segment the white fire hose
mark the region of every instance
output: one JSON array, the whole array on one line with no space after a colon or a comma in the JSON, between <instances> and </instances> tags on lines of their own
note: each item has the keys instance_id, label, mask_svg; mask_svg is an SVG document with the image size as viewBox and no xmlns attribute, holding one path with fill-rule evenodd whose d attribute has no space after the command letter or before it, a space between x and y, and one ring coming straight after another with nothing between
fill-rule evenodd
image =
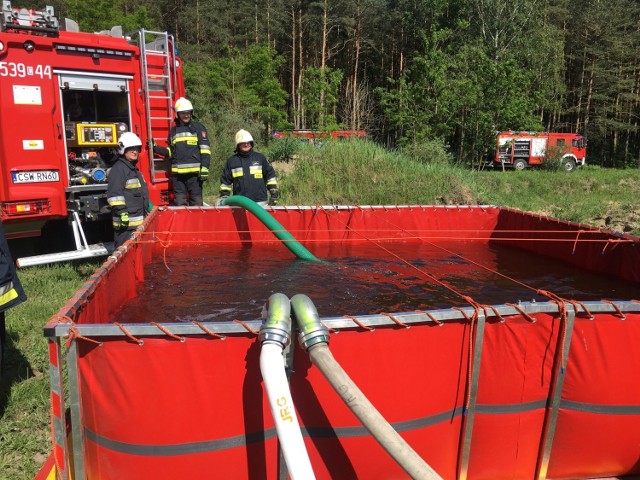
<instances>
[{"instance_id":1,"label":"white fire hose","mask_svg":"<svg viewBox=\"0 0 640 480\"><path fill-rule=\"evenodd\" d=\"M304 442L295 410L285 369L283 350L289 342L291 325L289 299L283 294L276 293L269 298L267 318L260 331L260 339L262 343L260 358L260 367L277 433L282 451L290 476L294 480L306 480L315 478Z\"/></svg>"}]
</instances>

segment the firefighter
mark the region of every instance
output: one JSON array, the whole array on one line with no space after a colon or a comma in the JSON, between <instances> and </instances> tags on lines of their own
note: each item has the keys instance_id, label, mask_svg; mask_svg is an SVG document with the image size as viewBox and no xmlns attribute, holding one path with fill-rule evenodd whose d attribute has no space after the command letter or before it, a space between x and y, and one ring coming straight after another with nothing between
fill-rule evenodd
<instances>
[{"instance_id":1,"label":"firefighter","mask_svg":"<svg viewBox=\"0 0 640 480\"><path fill-rule=\"evenodd\" d=\"M131 237L136 228L143 223L144 218L150 211L153 206L150 201L148 189L142 174L136 167L142 147L142 141L137 135L131 132L125 132L119 137L118 148L119 157L110 170L107 191L107 199L112 211L115 248L120 246Z\"/></svg>"},{"instance_id":2,"label":"firefighter","mask_svg":"<svg viewBox=\"0 0 640 480\"><path fill-rule=\"evenodd\" d=\"M192 103L182 96L175 103L176 118L175 125L171 128L167 142L169 148L154 145L153 149L156 154L171 158L172 166L174 197L174 205L187 205L187 193L189 197L188 205L203 205L202 187L203 181L208 180L211 152L207 130L203 125L192 120L193 108Z\"/></svg>"},{"instance_id":3,"label":"firefighter","mask_svg":"<svg viewBox=\"0 0 640 480\"><path fill-rule=\"evenodd\" d=\"M1 223L0 224L0 375L2 372L6 338L5 311L27 300L27 298L17 275L15 267Z\"/></svg>"},{"instance_id":4,"label":"firefighter","mask_svg":"<svg viewBox=\"0 0 640 480\"><path fill-rule=\"evenodd\" d=\"M254 150L254 140L249 132L243 129L235 134L236 153L227 160L221 176L220 195L220 203L231 194L245 196L263 206L269 201L269 205L277 205L279 194L275 171L264 155Z\"/></svg>"}]
</instances>

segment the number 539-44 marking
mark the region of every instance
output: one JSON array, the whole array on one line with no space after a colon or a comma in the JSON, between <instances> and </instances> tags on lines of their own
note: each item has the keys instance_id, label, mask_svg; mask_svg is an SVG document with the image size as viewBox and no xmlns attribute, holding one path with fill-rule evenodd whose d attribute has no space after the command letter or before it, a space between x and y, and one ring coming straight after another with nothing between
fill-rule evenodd
<instances>
[{"instance_id":1,"label":"number 539-44 marking","mask_svg":"<svg viewBox=\"0 0 640 480\"><path fill-rule=\"evenodd\" d=\"M38 64L34 66L30 65L26 65L22 63L8 62L0 62L0 76L5 77L11 77L24 78L28 77L51 78L52 74L51 70L51 66Z\"/></svg>"}]
</instances>

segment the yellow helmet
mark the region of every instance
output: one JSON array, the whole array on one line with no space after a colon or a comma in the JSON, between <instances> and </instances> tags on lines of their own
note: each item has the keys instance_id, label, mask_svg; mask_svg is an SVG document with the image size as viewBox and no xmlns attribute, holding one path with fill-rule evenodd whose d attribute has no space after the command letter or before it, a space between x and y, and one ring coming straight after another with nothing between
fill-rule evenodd
<instances>
[{"instance_id":1,"label":"yellow helmet","mask_svg":"<svg viewBox=\"0 0 640 480\"><path fill-rule=\"evenodd\" d=\"M243 129L240 129L235 135L235 142L236 146L241 143L248 143L250 142L253 146L254 140L251 134L247 131Z\"/></svg>"},{"instance_id":2,"label":"yellow helmet","mask_svg":"<svg viewBox=\"0 0 640 480\"><path fill-rule=\"evenodd\" d=\"M180 97L176 102L174 107L176 112L176 113L189 111L193 111L193 107L191 102L185 98L184 97Z\"/></svg>"}]
</instances>

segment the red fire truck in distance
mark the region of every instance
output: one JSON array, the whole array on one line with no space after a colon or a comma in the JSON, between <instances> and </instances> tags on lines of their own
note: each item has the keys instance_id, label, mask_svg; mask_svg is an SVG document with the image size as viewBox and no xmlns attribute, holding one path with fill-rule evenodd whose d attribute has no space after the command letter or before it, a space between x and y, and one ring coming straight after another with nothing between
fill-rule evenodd
<instances>
[{"instance_id":1,"label":"red fire truck in distance","mask_svg":"<svg viewBox=\"0 0 640 480\"><path fill-rule=\"evenodd\" d=\"M324 131L300 129L293 130L273 131L273 138L295 138L307 143L314 143L328 139L345 140L352 138L365 138L367 133L363 130L342 130Z\"/></svg>"},{"instance_id":2,"label":"red fire truck in distance","mask_svg":"<svg viewBox=\"0 0 640 480\"><path fill-rule=\"evenodd\" d=\"M4 0L0 20L0 207L1 217L8 239L41 235L44 227L52 222L67 221L76 243L76 250L18 260L18 265L23 266L108 254L104 244L89 245L84 233L90 223L111 222L106 193L109 169L116 156L117 139L125 131L135 132L147 146L155 139L166 140L174 115L172 109L175 100L185 94L181 62L176 55L173 37L165 32L140 31L124 36L120 27L98 33L80 33L77 23L67 19L60 24L51 6L42 11L12 8L9 1ZM153 158L152 148L143 148L138 165L149 186L151 200L156 204L168 203L170 188L170 166L166 160Z\"/></svg>"},{"instance_id":3,"label":"red fire truck in distance","mask_svg":"<svg viewBox=\"0 0 640 480\"><path fill-rule=\"evenodd\" d=\"M494 166L519 170L523 170L528 167L541 165L543 162L558 158L566 172L574 171L577 166L583 166L586 161L586 140L581 134L517 131L505 131L497 134L497 148L494 160Z\"/></svg>"}]
</instances>

